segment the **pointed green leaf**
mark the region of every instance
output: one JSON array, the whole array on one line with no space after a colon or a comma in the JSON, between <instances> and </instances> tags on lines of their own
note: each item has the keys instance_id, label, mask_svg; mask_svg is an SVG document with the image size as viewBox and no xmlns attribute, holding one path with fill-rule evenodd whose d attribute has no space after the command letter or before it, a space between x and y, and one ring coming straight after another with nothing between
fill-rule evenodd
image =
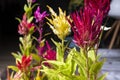
<instances>
[{"instance_id":1,"label":"pointed green leaf","mask_svg":"<svg viewBox=\"0 0 120 80\"><path fill-rule=\"evenodd\" d=\"M28 20L29 23L31 23L34 17L32 15Z\"/></svg>"},{"instance_id":2,"label":"pointed green leaf","mask_svg":"<svg viewBox=\"0 0 120 80\"><path fill-rule=\"evenodd\" d=\"M107 73L104 74L97 79L98 80L104 80L107 75Z\"/></svg>"},{"instance_id":3,"label":"pointed green leaf","mask_svg":"<svg viewBox=\"0 0 120 80\"><path fill-rule=\"evenodd\" d=\"M21 59L21 54L13 53L11 54L13 55L15 59Z\"/></svg>"},{"instance_id":4,"label":"pointed green leaf","mask_svg":"<svg viewBox=\"0 0 120 80\"><path fill-rule=\"evenodd\" d=\"M24 8L25 13L28 9L27 5L25 3Z\"/></svg>"},{"instance_id":5,"label":"pointed green leaf","mask_svg":"<svg viewBox=\"0 0 120 80\"><path fill-rule=\"evenodd\" d=\"M75 48L71 49L71 50L68 55L66 60L65 63L69 65L68 66L71 76L74 72L74 75L76 70L77 65L73 59L73 55L76 53L76 49Z\"/></svg>"},{"instance_id":6,"label":"pointed green leaf","mask_svg":"<svg viewBox=\"0 0 120 80\"><path fill-rule=\"evenodd\" d=\"M20 44L19 43L20 50L23 54L24 53L24 49L22 45Z\"/></svg>"},{"instance_id":7,"label":"pointed green leaf","mask_svg":"<svg viewBox=\"0 0 120 80\"><path fill-rule=\"evenodd\" d=\"M19 21L20 24L21 20L21 19L16 17L15 19Z\"/></svg>"},{"instance_id":8,"label":"pointed green leaf","mask_svg":"<svg viewBox=\"0 0 120 80\"><path fill-rule=\"evenodd\" d=\"M11 69L16 72L19 70L16 66L8 66L9 69Z\"/></svg>"},{"instance_id":9,"label":"pointed green leaf","mask_svg":"<svg viewBox=\"0 0 120 80\"><path fill-rule=\"evenodd\" d=\"M92 61L95 61L95 51L94 50L90 50L88 53L88 57L91 58Z\"/></svg>"},{"instance_id":10,"label":"pointed green leaf","mask_svg":"<svg viewBox=\"0 0 120 80\"><path fill-rule=\"evenodd\" d=\"M104 63L104 60L101 61L97 62L95 62L95 63L91 65L90 69L90 73L93 74L98 74L102 67Z\"/></svg>"},{"instance_id":11,"label":"pointed green leaf","mask_svg":"<svg viewBox=\"0 0 120 80\"><path fill-rule=\"evenodd\" d=\"M53 40L54 39L51 39L56 46L56 54L57 52L56 57L58 61L62 61L63 63L64 59L64 51L63 53L61 46L62 48L62 44Z\"/></svg>"},{"instance_id":12,"label":"pointed green leaf","mask_svg":"<svg viewBox=\"0 0 120 80\"><path fill-rule=\"evenodd\" d=\"M58 67L63 66L66 64L63 62L51 60L46 60L48 61L43 61L43 63L48 63L58 66Z\"/></svg>"},{"instance_id":13,"label":"pointed green leaf","mask_svg":"<svg viewBox=\"0 0 120 80\"><path fill-rule=\"evenodd\" d=\"M36 7L36 6L40 4L36 3L32 5L32 9Z\"/></svg>"}]
</instances>

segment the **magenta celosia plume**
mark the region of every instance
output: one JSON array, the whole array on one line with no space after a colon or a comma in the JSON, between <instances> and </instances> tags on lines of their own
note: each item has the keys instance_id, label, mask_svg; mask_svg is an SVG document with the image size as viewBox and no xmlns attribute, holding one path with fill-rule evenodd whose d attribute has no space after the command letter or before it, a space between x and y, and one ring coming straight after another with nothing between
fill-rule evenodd
<instances>
[{"instance_id":1,"label":"magenta celosia plume","mask_svg":"<svg viewBox=\"0 0 120 80\"><path fill-rule=\"evenodd\" d=\"M46 45L42 46L44 47L39 47L37 48L40 56L41 56L45 59L50 60L56 60L56 52L53 50L51 48L48 42L46 40Z\"/></svg>"},{"instance_id":2,"label":"magenta celosia plume","mask_svg":"<svg viewBox=\"0 0 120 80\"><path fill-rule=\"evenodd\" d=\"M101 13L103 13L105 18L106 14L107 15L110 9L110 0L84 0L84 4L86 8L87 7L91 9L96 13L93 14L97 13L98 9Z\"/></svg>"},{"instance_id":3,"label":"magenta celosia plume","mask_svg":"<svg viewBox=\"0 0 120 80\"><path fill-rule=\"evenodd\" d=\"M45 56L44 54L44 58L46 58L48 60L56 60L56 52L53 50L51 48L48 42L46 42L47 50Z\"/></svg>"},{"instance_id":4,"label":"magenta celosia plume","mask_svg":"<svg viewBox=\"0 0 120 80\"><path fill-rule=\"evenodd\" d=\"M81 11L79 12L76 11L75 13L71 14L71 16L73 20L72 27L74 34L74 42L79 46L83 48L86 47L92 47L99 41L99 37L101 32L101 27L102 21L104 17L104 15L108 15L106 14L108 13L110 4L107 4L107 2L100 0L101 1L93 0L92 2L92 0L85 0L85 4L87 5L85 5L83 10L79 10ZM102 8L104 7L100 7L104 4L106 4L106 7ZM96 1L99 2L99 4L100 5L97 5ZM109 0L105 0L107 1ZM95 1L94 3L93 1Z\"/></svg>"}]
</instances>

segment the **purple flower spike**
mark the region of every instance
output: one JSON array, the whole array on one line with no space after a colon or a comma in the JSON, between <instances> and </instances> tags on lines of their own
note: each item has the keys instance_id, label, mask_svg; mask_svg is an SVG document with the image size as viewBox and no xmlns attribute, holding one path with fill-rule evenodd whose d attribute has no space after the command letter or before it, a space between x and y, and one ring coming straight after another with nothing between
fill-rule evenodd
<instances>
[{"instance_id":1,"label":"purple flower spike","mask_svg":"<svg viewBox=\"0 0 120 80\"><path fill-rule=\"evenodd\" d=\"M45 10L43 13L40 13L40 7L37 7L37 10L34 12L34 16L36 20L36 22L42 23L46 16L48 16L48 15Z\"/></svg>"}]
</instances>

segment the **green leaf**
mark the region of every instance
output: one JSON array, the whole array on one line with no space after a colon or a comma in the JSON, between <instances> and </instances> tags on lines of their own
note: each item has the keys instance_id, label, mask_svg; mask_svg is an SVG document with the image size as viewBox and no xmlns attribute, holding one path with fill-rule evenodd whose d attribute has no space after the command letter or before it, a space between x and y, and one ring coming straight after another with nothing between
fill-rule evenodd
<instances>
[{"instance_id":1,"label":"green leaf","mask_svg":"<svg viewBox=\"0 0 120 80\"><path fill-rule=\"evenodd\" d=\"M91 58L92 61L95 61L95 51L94 50L90 50L88 53L88 57Z\"/></svg>"},{"instance_id":2,"label":"green leaf","mask_svg":"<svg viewBox=\"0 0 120 80\"><path fill-rule=\"evenodd\" d=\"M73 53L75 53L73 56L73 60L75 60L75 61L79 66L84 67L85 67L86 63L86 59L83 53L80 53L77 51Z\"/></svg>"},{"instance_id":3,"label":"green leaf","mask_svg":"<svg viewBox=\"0 0 120 80\"><path fill-rule=\"evenodd\" d=\"M11 69L16 72L19 70L16 66L8 66L9 69Z\"/></svg>"},{"instance_id":4,"label":"green leaf","mask_svg":"<svg viewBox=\"0 0 120 80\"><path fill-rule=\"evenodd\" d=\"M58 74L59 72L57 70L51 69L43 65L42 64L43 69L39 70L43 72L47 75L47 76L49 80L60 80L58 78Z\"/></svg>"},{"instance_id":5,"label":"green leaf","mask_svg":"<svg viewBox=\"0 0 120 80\"><path fill-rule=\"evenodd\" d=\"M36 6L40 4L36 3L33 5L32 4L32 9L36 7Z\"/></svg>"},{"instance_id":6,"label":"green leaf","mask_svg":"<svg viewBox=\"0 0 120 80\"><path fill-rule=\"evenodd\" d=\"M21 43L23 47L24 43L23 37L20 37L19 40Z\"/></svg>"},{"instance_id":7,"label":"green leaf","mask_svg":"<svg viewBox=\"0 0 120 80\"><path fill-rule=\"evenodd\" d=\"M30 35L31 34L34 32L34 28L36 27L32 26L29 31Z\"/></svg>"},{"instance_id":8,"label":"green leaf","mask_svg":"<svg viewBox=\"0 0 120 80\"><path fill-rule=\"evenodd\" d=\"M41 61L41 57L37 54L31 54L34 60L37 60L35 61L40 62Z\"/></svg>"},{"instance_id":9,"label":"green leaf","mask_svg":"<svg viewBox=\"0 0 120 80\"><path fill-rule=\"evenodd\" d=\"M28 12L28 7L25 3L24 8L25 13L27 10Z\"/></svg>"},{"instance_id":10,"label":"green leaf","mask_svg":"<svg viewBox=\"0 0 120 80\"><path fill-rule=\"evenodd\" d=\"M34 17L32 15L28 20L29 23L31 23Z\"/></svg>"},{"instance_id":11,"label":"green leaf","mask_svg":"<svg viewBox=\"0 0 120 80\"><path fill-rule=\"evenodd\" d=\"M15 53L12 53L12 54L16 60L20 60L22 56L19 52L19 54Z\"/></svg>"},{"instance_id":12,"label":"green leaf","mask_svg":"<svg viewBox=\"0 0 120 80\"><path fill-rule=\"evenodd\" d=\"M76 49L74 48L72 49L71 50L68 55L65 61L66 65L67 64L71 75L74 74L75 74L76 69L77 65L73 59L73 55L76 53Z\"/></svg>"},{"instance_id":13,"label":"green leaf","mask_svg":"<svg viewBox=\"0 0 120 80\"><path fill-rule=\"evenodd\" d=\"M15 19L19 21L20 24L21 20L21 19L16 17Z\"/></svg>"},{"instance_id":14,"label":"green leaf","mask_svg":"<svg viewBox=\"0 0 120 80\"><path fill-rule=\"evenodd\" d=\"M46 60L48 61L43 61L43 63L49 63L59 67L62 66L66 65L65 64L64 62L56 61L50 60Z\"/></svg>"},{"instance_id":15,"label":"green leaf","mask_svg":"<svg viewBox=\"0 0 120 80\"><path fill-rule=\"evenodd\" d=\"M62 48L62 44L53 40L54 39L51 39L56 46L56 54L57 52L56 57L58 61L62 61L63 63L64 59L64 51L63 53L61 46Z\"/></svg>"},{"instance_id":16,"label":"green leaf","mask_svg":"<svg viewBox=\"0 0 120 80\"><path fill-rule=\"evenodd\" d=\"M30 6L25 12L27 16L27 20L28 19L31 17L32 13L32 8Z\"/></svg>"},{"instance_id":17,"label":"green leaf","mask_svg":"<svg viewBox=\"0 0 120 80\"><path fill-rule=\"evenodd\" d=\"M85 69L85 67L81 67L79 64L78 69L78 73L82 76L87 76Z\"/></svg>"},{"instance_id":18,"label":"green leaf","mask_svg":"<svg viewBox=\"0 0 120 80\"><path fill-rule=\"evenodd\" d=\"M22 45L20 44L19 43L20 50L23 54L24 53L24 49Z\"/></svg>"},{"instance_id":19,"label":"green leaf","mask_svg":"<svg viewBox=\"0 0 120 80\"><path fill-rule=\"evenodd\" d=\"M98 74L101 69L103 65L105 60L101 60L103 61L95 62L95 63L91 65L90 70L89 70L91 74Z\"/></svg>"},{"instance_id":20,"label":"green leaf","mask_svg":"<svg viewBox=\"0 0 120 80\"><path fill-rule=\"evenodd\" d=\"M86 59L83 53L82 52L81 50L80 54L77 50L75 53L74 51L73 60L74 60L77 65L78 63L78 74L79 72L82 76L86 76L85 67L86 69Z\"/></svg>"},{"instance_id":21,"label":"green leaf","mask_svg":"<svg viewBox=\"0 0 120 80\"><path fill-rule=\"evenodd\" d=\"M97 79L98 80L104 80L107 75L107 73L104 74Z\"/></svg>"}]
</instances>

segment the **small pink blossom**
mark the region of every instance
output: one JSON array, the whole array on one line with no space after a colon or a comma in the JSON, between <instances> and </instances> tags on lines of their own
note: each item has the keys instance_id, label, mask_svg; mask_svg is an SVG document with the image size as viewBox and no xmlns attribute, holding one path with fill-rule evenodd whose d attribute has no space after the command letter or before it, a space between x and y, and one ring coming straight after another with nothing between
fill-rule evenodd
<instances>
[{"instance_id":1,"label":"small pink blossom","mask_svg":"<svg viewBox=\"0 0 120 80\"><path fill-rule=\"evenodd\" d=\"M34 23L31 23L27 21L27 17L25 13L23 16L23 18L19 25L18 26L18 33L21 35L25 35L29 33L30 29L34 27Z\"/></svg>"}]
</instances>

